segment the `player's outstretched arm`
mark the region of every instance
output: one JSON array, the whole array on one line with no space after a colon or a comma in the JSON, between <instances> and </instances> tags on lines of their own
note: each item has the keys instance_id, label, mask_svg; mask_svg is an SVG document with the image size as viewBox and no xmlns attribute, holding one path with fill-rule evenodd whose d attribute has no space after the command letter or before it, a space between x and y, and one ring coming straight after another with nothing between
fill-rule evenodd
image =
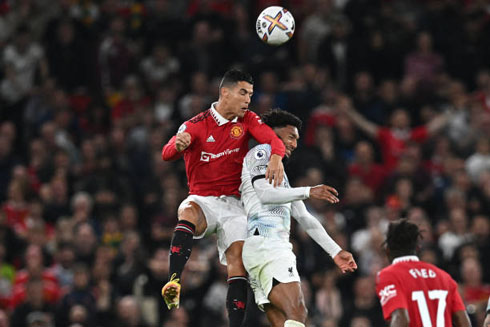
<instances>
[{"instance_id":1,"label":"player's outstretched arm","mask_svg":"<svg viewBox=\"0 0 490 327\"><path fill-rule=\"evenodd\" d=\"M291 216L295 218L308 235L328 253L332 258L338 255L342 250L340 246L330 237L321 224L314 216L309 213L303 201L296 201L292 203L291 210Z\"/></svg>"},{"instance_id":2,"label":"player's outstretched arm","mask_svg":"<svg viewBox=\"0 0 490 327\"><path fill-rule=\"evenodd\" d=\"M275 187L269 183L266 179L262 178L258 178L253 181L253 186L256 194L258 198L262 204L283 204L293 202L293 201L307 199L310 195L310 187L299 187L293 188Z\"/></svg>"},{"instance_id":3,"label":"player's outstretched arm","mask_svg":"<svg viewBox=\"0 0 490 327\"><path fill-rule=\"evenodd\" d=\"M455 327L471 327L471 323L468 315L466 311L465 310L455 311L452 317L453 319L453 323Z\"/></svg>"},{"instance_id":4,"label":"player's outstretched arm","mask_svg":"<svg viewBox=\"0 0 490 327\"><path fill-rule=\"evenodd\" d=\"M408 311L405 309L397 309L392 313L391 318L390 327L409 327L409 318Z\"/></svg>"}]
</instances>

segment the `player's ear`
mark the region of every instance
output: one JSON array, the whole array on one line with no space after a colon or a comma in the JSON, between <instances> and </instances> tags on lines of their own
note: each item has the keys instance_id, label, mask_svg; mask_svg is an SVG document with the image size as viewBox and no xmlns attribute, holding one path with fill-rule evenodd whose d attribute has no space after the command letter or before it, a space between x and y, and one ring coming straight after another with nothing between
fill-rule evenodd
<instances>
[{"instance_id":1,"label":"player's ear","mask_svg":"<svg viewBox=\"0 0 490 327\"><path fill-rule=\"evenodd\" d=\"M229 92L230 91L228 87L224 86L220 88L220 97L222 97L223 98L228 96Z\"/></svg>"}]
</instances>

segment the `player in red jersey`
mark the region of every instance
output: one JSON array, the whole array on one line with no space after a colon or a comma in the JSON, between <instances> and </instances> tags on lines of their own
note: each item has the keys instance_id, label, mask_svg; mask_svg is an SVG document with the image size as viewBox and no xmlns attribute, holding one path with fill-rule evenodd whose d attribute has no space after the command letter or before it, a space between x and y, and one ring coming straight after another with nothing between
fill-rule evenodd
<instances>
[{"instance_id":1,"label":"player in red jersey","mask_svg":"<svg viewBox=\"0 0 490 327\"><path fill-rule=\"evenodd\" d=\"M244 316L247 288L246 272L241 259L243 243L247 233L246 227L247 217L239 199L240 195L239 190L243 158L248 151L248 142L252 136L260 143L267 143L271 145L273 154L268 164L266 178L276 186L282 183L284 171L282 161L285 151L284 144L267 125L263 124L258 115L248 110L253 92L253 81L250 75L237 70L231 70L224 75L219 88L220 98L207 110L190 119L180 126L177 134L162 149L162 160L172 160L184 156L190 196L178 207L178 221L171 243L169 275L171 280L162 288L162 295L169 309L179 306L180 290L180 276L187 261L190 256L194 238L199 238L213 233L217 235L217 243L220 261L227 265L228 281L227 307L231 326L240 326Z\"/></svg>"},{"instance_id":2,"label":"player in red jersey","mask_svg":"<svg viewBox=\"0 0 490 327\"><path fill-rule=\"evenodd\" d=\"M456 283L449 274L433 265L419 260L415 254L420 233L418 226L404 219L389 224L386 241L388 259L393 260L390 266L386 267L378 273L376 284L376 290L380 300L385 320L391 321L389 327L470 327L471 324L461 297L458 291Z\"/></svg>"}]
</instances>

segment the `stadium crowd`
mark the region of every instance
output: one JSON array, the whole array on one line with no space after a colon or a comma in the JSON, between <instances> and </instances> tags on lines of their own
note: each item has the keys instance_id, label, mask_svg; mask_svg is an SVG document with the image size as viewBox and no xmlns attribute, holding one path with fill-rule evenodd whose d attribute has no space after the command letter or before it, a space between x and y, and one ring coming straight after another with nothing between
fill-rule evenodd
<instances>
[{"instance_id":1,"label":"stadium crowd","mask_svg":"<svg viewBox=\"0 0 490 327\"><path fill-rule=\"evenodd\" d=\"M183 161L162 162L161 149L183 121L208 108L217 95L219 79L230 66L250 71L255 80L252 109L259 114L277 106L302 118L301 144L286 167L292 186L327 184L339 189L340 204L330 205L308 199L308 208L342 247L353 252L360 269L352 275L341 275L329 257L299 227L292 225L292 238L309 314L308 327L376 327L385 325L375 290L376 273L388 264L382 245L388 222L405 216L424 230L420 258L447 270L457 282L474 326L481 326L490 292L490 5L486 0L235 0L0 0L0 326L59 327L92 326L225 327L226 268L219 264L213 240L198 240L186 268L180 309L167 311L159 292L167 280L170 236L177 221L177 206L188 194ZM297 26L293 39L279 48L263 44L255 33L255 19L263 7L282 4L294 14ZM251 304L248 316L249 325L265 326L265 316Z\"/></svg>"}]
</instances>

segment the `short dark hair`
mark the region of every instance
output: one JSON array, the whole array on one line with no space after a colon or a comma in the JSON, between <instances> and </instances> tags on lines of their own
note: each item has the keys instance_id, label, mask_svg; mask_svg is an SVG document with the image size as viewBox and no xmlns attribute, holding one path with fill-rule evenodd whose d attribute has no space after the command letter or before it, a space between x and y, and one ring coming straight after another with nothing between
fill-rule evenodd
<instances>
[{"instance_id":1,"label":"short dark hair","mask_svg":"<svg viewBox=\"0 0 490 327\"><path fill-rule=\"evenodd\" d=\"M302 126L302 121L298 117L293 114L281 109L275 108L276 109L271 109L263 114L261 116L262 121L267 125L272 128L279 127L279 128L284 127L288 125L291 125L295 127L300 130Z\"/></svg>"},{"instance_id":2,"label":"short dark hair","mask_svg":"<svg viewBox=\"0 0 490 327\"><path fill-rule=\"evenodd\" d=\"M248 83L253 85L253 79L251 75L245 72L235 69L231 69L225 73L220 83L219 89L226 86L227 87L234 85L240 81L244 81Z\"/></svg>"},{"instance_id":3,"label":"short dark hair","mask_svg":"<svg viewBox=\"0 0 490 327\"><path fill-rule=\"evenodd\" d=\"M388 228L386 241L385 241L391 257L395 258L400 256L409 255L415 254L417 247L418 241L421 235L418 227L415 223L410 222L406 219L402 219L390 223Z\"/></svg>"}]
</instances>

